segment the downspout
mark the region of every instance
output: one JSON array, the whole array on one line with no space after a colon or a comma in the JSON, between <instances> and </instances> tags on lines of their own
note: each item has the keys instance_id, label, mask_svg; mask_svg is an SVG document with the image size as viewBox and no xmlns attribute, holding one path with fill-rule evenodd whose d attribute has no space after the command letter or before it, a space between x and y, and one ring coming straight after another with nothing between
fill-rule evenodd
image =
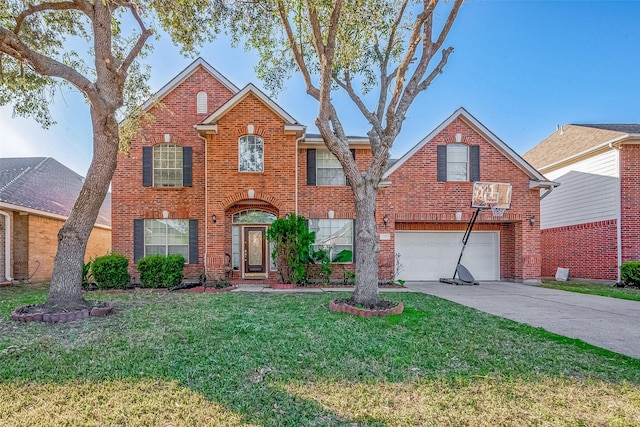
<instances>
[{"instance_id":1,"label":"downspout","mask_svg":"<svg viewBox=\"0 0 640 427\"><path fill-rule=\"evenodd\" d=\"M204 141L204 147L205 177L205 186L204 190L205 194L204 196L205 206L204 208L205 212L204 220L205 224L205 247L203 265L204 263L204 270L205 276L207 272L208 244L208 181L208 173L207 150L207 142L206 137L201 136L200 132L197 132L199 138Z\"/></svg>"},{"instance_id":2,"label":"downspout","mask_svg":"<svg viewBox=\"0 0 640 427\"><path fill-rule=\"evenodd\" d=\"M11 243L11 225L10 216L7 212L0 210L0 215L3 215L5 218L5 279L8 281L13 281L13 278L11 276L11 259L10 255Z\"/></svg>"},{"instance_id":3,"label":"downspout","mask_svg":"<svg viewBox=\"0 0 640 427\"><path fill-rule=\"evenodd\" d=\"M616 209L617 223L616 231L617 235L617 262L618 266L617 271L617 281L620 282L621 280L621 271L619 267L622 265L622 226L621 222L622 206L622 186L621 182L622 178L621 173L621 148L612 142L609 143L609 147L618 151L617 171L618 181L618 196L619 198Z\"/></svg>"},{"instance_id":4,"label":"downspout","mask_svg":"<svg viewBox=\"0 0 640 427\"><path fill-rule=\"evenodd\" d=\"M299 185L298 184L299 168L298 159L299 155L298 152L299 142L305 138L306 132L306 126L301 137L296 139L295 144L295 201L295 212L294 212L297 217L298 213L298 189Z\"/></svg>"}]
</instances>

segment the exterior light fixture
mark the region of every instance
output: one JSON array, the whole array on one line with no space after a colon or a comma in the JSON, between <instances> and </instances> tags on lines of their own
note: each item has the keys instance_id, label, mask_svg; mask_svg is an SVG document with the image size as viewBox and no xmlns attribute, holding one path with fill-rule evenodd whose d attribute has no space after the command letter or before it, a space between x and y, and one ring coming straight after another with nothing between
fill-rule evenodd
<instances>
[{"instance_id":1,"label":"exterior light fixture","mask_svg":"<svg viewBox=\"0 0 640 427\"><path fill-rule=\"evenodd\" d=\"M212 214L212 217L211 218L213 223L216 223L217 222L217 218L216 214Z\"/></svg>"},{"instance_id":2,"label":"exterior light fixture","mask_svg":"<svg viewBox=\"0 0 640 427\"><path fill-rule=\"evenodd\" d=\"M529 220L530 225L533 226L535 225L536 221L536 220L535 216L531 216Z\"/></svg>"},{"instance_id":3,"label":"exterior light fixture","mask_svg":"<svg viewBox=\"0 0 640 427\"><path fill-rule=\"evenodd\" d=\"M389 221L389 215L387 214L385 214L383 218L383 222L385 226L387 226Z\"/></svg>"}]
</instances>

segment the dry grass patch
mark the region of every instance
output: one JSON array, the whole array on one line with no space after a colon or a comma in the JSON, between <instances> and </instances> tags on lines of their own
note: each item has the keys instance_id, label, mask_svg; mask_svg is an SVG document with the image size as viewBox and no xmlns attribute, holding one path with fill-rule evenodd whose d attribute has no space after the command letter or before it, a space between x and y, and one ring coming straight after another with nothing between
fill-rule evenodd
<instances>
[{"instance_id":1,"label":"dry grass patch","mask_svg":"<svg viewBox=\"0 0 640 427\"><path fill-rule=\"evenodd\" d=\"M616 385L598 381L583 382L566 379L549 379L532 382L484 379L467 381L426 381L393 383L383 382L374 384L341 382L297 383L284 386L285 391L301 398L316 401L326 409L346 418L377 420L383 425L398 426L562 426L590 425L607 426L623 426L640 425L640 387L627 384Z\"/></svg>"},{"instance_id":2,"label":"dry grass patch","mask_svg":"<svg viewBox=\"0 0 640 427\"><path fill-rule=\"evenodd\" d=\"M136 381L74 382L63 384L44 383L0 384L0 426L20 427L25 426L140 426L174 427L185 426L253 426L242 421L241 417L215 403L208 400L201 394L178 385L177 381L169 381L145 379Z\"/></svg>"}]
</instances>

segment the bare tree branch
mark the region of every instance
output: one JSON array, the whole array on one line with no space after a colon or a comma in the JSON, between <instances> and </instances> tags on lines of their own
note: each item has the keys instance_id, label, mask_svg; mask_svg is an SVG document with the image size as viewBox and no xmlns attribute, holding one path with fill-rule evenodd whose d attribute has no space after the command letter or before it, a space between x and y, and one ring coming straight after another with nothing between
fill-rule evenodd
<instances>
[{"instance_id":1,"label":"bare tree branch","mask_svg":"<svg viewBox=\"0 0 640 427\"><path fill-rule=\"evenodd\" d=\"M42 75L64 79L76 87L90 98L96 95L94 84L84 76L72 68L60 62L34 51L21 41L17 35L3 27L0 27L0 52L4 53L15 58L17 60L26 63L38 73Z\"/></svg>"},{"instance_id":2,"label":"bare tree branch","mask_svg":"<svg viewBox=\"0 0 640 427\"><path fill-rule=\"evenodd\" d=\"M147 28L142 19L138 11L138 7L135 3L127 2L122 6L130 9L131 13L138 24L141 31L136 43L132 48L127 56L123 61L118 68L121 75L126 76L129 68L135 59L140 53L149 37L153 34L153 31Z\"/></svg>"},{"instance_id":3,"label":"bare tree branch","mask_svg":"<svg viewBox=\"0 0 640 427\"><path fill-rule=\"evenodd\" d=\"M31 5L20 13L16 18L16 25L14 29L14 33L18 34L25 19L32 15L40 12L47 11L75 10L79 10L78 5L74 2L68 2L61 2L43 3L39 4Z\"/></svg>"},{"instance_id":4,"label":"bare tree branch","mask_svg":"<svg viewBox=\"0 0 640 427\"><path fill-rule=\"evenodd\" d=\"M302 52L299 48L295 40L295 36L289 22L286 10L282 1L277 1L277 7L281 22L285 30L290 47L293 52L296 63L303 76L308 94L316 99L319 99L320 93L318 88L313 85L310 73L307 66Z\"/></svg>"}]
</instances>

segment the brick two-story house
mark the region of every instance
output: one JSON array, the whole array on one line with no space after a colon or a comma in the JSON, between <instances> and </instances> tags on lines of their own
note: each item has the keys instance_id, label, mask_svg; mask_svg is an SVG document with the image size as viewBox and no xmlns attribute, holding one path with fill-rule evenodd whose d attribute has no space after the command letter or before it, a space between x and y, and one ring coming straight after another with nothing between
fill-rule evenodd
<instances>
[{"instance_id":1,"label":"brick two-story house","mask_svg":"<svg viewBox=\"0 0 640 427\"><path fill-rule=\"evenodd\" d=\"M113 250L129 256L133 275L136 261L149 253L182 253L187 260L185 275L196 278L200 273L222 274L231 265L233 281L272 283L277 279L265 232L275 219L293 213L305 216L316 235L316 244L330 249L332 257L344 249L356 251L353 231L355 214L353 197L339 163L326 148L320 135L308 134L305 127L252 84L240 89L200 58L163 87L156 95L162 106L150 102L144 106L155 118L132 143L129 156L121 156L113 181ZM553 185L465 110L459 109L387 170L378 198L376 214L380 243L380 279L385 280L395 273L407 280L432 280L452 276L461 246L460 239L473 210L470 205L473 180L508 182L513 185L512 207L499 219L484 211L481 215L465 253L464 263L479 280L509 279L519 281L540 279L539 208L539 189ZM352 137L349 145L358 166L363 171L372 157L367 137ZM353 263L340 266L353 271ZM402 268L396 270L396 253ZM343 268L335 268L336 274L343 274Z\"/></svg>"}]
</instances>

